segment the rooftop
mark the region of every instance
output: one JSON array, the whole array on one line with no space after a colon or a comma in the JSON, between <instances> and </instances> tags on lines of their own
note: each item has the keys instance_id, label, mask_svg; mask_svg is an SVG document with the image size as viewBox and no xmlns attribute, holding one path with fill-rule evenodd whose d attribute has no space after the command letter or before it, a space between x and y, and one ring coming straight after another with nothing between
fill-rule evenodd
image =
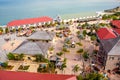
<instances>
[{"instance_id":1,"label":"rooftop","mask_svg":"<svg viewBox=\"0 0 120 80\"><path fill-rule=\"evenodd\" d=\"M52 40L54 36L54 33L53 32L43 31L38 31L34 33L29 37L26 39L33 40Z\"/></svg>"},{"instance_id":2,"label":"rooftop","mask_svg":"<svg viewBox=\"0 0 120 80\"><path fill-rule=\"evenodd\" d=\"M115 38L117 37L113 31L111 30L113 29L105 28L100 28L97 32L98 37L102 40L104 39L108 39Z\"/></svg>"},{"instance_id":3,"label":"rooftop","mask_svg":"<svg viewBox=\"0 0 120 80\"><path fill-rule=\"evenodd\" d=\"M120 57L120 40L119 40L110 51L108 54L109 55L119 55Z\"/></svg>"},{"instance_id":4,"label":"rooftop","mask_svg":"<svg viewBox=\"0 0 120 80\"><path fill-rule=\"evenodd\" d=\"M21 72L16 72L8 71L4 71L0 70L0 80L76 80L76 76L72 75L64 75L50 74L45 74L35 73Z\"/></svg>"},{"instance_id":5,"label":"rooftop","mask_svg":"<svg viewBox=\"0 0 120 80\"><path fill-rule=\"evenodd\" d=\"M120 29L113 28L114 31L119 35L120 35Z\"/></svg>"},{"instance_id":6,"label":"rooftop","mask_svg":"<svg viewBox=\"0 0 120 80\"><path fill-rule=\"evenodd\" d=\"M38 41L35 42L31 41L23 41L23 43L19 45L16 49L11 52L15 53L20 54L22 53L31 55L36 54L42 54L42 55L46 54L50 46L50 43Z\"/></svg>"},{"instance_id":7,"label":"rooftop","mask_svg":"<svg viewBox=\"0 0 120 80\"><path fill-rule=\"evenodd\" d=\"M12 51L18 47L23 41L21 40L11 40L13 41L9 41L5 43L2 47L2 50L11 51Z\"/></svg>"},{"instance_id":8,"label":"rooftop","mask_svg":"<svg viewBox=\"0 0 120 80\"><path fill-rule=\"evenodd\" d=\"M120 37L116 37L118 38L106 39L104 40L100 40L102 45L106 52L107 54L110 50L111 52L111 49L115 46L118 41L119 41Z\"/></svg>"},{"instance_id":9,"label":"rooftop","mask_svg":"<svg viewBox=\"0 0 120 80\"><path fill-rule=\"evenodd\" d=\"M111 24L117 28L120 28L120 20L115 20L111 21Z\"/></svg>"},{"instance_id":10,"label":"rooftop","mask_svg":"<svg viewBox=\"0 0 120 80\"><path fill-rule=\"evenodd\" d=\"M44 17L32 18L24 19L20 20L16 20L12 21L7 24L8 27L17 26L23 25L32 24L43 22L48 22L53 20L53 19L47 16L42 16Z\"/></svg>"}]
</instances>

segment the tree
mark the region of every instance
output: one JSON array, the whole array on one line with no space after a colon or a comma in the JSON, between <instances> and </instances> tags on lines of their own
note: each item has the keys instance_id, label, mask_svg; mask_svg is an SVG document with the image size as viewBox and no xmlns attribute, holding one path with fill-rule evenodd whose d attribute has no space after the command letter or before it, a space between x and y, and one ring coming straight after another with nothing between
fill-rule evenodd
<instances>
[{"instance_id":1,"label":"tree","mask_svg":"<svg viewBox=\"0 0 120 80\"><path fill-rule=\"evenodd\" d=\"M84 79L82 75L78 75L77 78L77 80L84 80Z\"/></svg>"},{"instance_id":2,"label":"tree","mask_svg":"<svg viewBox=\"0 0 120 80\"><path fill-rule=\"evenodd\" d=\"M95 41L97 39L95 35L92 35L91 38L92 41Z\"/></svg>"},{"instance_id":3,"label":"tree","mask_svg":"<svg viewBox=\"0 0 120 80\"><path fill-rule=\"evenodd\" d=\"M0 32L3 33L3 29L4 28L0 27Z\"/></svg>"},{"instance_id":4,"label":"tree","mask_svg":"<svg viewBox=\"0 0 120 80\"><path fill-rule=\"evenodd\" d=\"M24 54L18 54L16 58L15 56L16 60L23 60Z\"/></svg>"},{"instance_id":5,"label":"tree","mask_svg":"<svg viewBox=\"0 0 120 80\"><path fill-rule=\"evenodd\" d=\"M51 73L55 73L55 64L52 62L48 62L48 69L50 73L53 72Z\"/></svg>"},{"instance_id":6,"label":"tree","mask_svg":"<svg viewBox=\"0 0 120 80\"><path fill-rule=\"evenodd\" d=\"M22 27L18 28L18 29L19 33L22 29Z\"/></svg>"},{"instance_id":7,"label":"tree","mask_svg":"<svg viewBox=\"0 0 120 80\"><path fill-rule=\"evenodd\" d=\"M103 80L104 77L100 74L96 73L90 73L86 75L85 79L88 80Z\"/></svg>"},{"instance_id":8,"label":"tree","mask_svg":"<svg viewBox=\"0 0 120 80\"><path fill-rule=\"evenodd\" d=\"M61 70L63 71L65 70L63 69L67 67L65 61L61 66Z\"/></svg>"},{"instance_id":9,"label":"tree","mask_svg":"<svg viewBox=\"0 0 120 80\"><path fill-rule=\"evenodd\" d=\"M50 47L49 50L49 51L53 51L54 49L54 47Z\"/></svg>"},{"instance_id":10,"label":"tree","mask_svg":"<svg viewBox=\"0 0 120 80\"><path fill-rule=\"evenodd\" d=\"M15 55L12 53L8 53L10 54L7 54L8 59L11 60L15 60Z\"/></svg>"},{"instance_id":11,"label":"tree","mask_svg":"<svg viewBox=\"0 0 120 80\"><path fill-rule=\"evenodd\" d=\"M109 80L107 79L102 75L98 73L93 72L91 73L86 74L86 76L82 76L82 75L77 76L77 80Z\"/></svg>"},{"instance_id":12,"label":"tree","mask_svg":"<svg viewBox=\"0 0 120 80\"><path fill-rule=\"evenodd\" d=\"M61 52L55 53L59 56L61 56L65 53Z\"/></svg>"},{"instance_id":13,"label":"tree","mask_svg":"<svg viewBox=\"0 0 120 80\"><path fill-rule=\"evenodd\" d=\"M9 29L6 27L5 29L5 33L9 33Z\"/></svg>"},{"instance_id":14,"label":"tree","mask_svg":"<svg viewBox=\"0 0 120 80\"><path fill-rule=\"evenodd\" d=\"M83 33L84 36L88 35L87 34L86 30L84 30Z\"/></svg>"},{"instance_id":15,"label":"tree","mask_svg":"<svg viewBox=\"0 0 120 80\"><path fill-rule=\"evenodd\" d=\"M9 65L7 64L9 63L5 62L0 65L4 68L5 68Z\"/></svg>"},{"instance_id":16,"label":"tree","mask_svg":"<svg viewBox=\"0 0 120 80\"><path fill-rule=\"evenodd\" d=\"M45 62L45 58L44 57L42 54L37 54L36 56L35 54L36 60L34 61L39 62Z\"/></svg>"},{"instance_id":17,"label":"tree","mask_svg":"<svg viewBox=\"0 0 120 80\"><path fill-rule=\"evenodd\" d=\"M89 57L88 53L85 51L82 56L83 56L83 57L86 61Z\"/></svg>"},{"instance_id":18,"label":"tree","mask_svg":"<svg viewBox=\"0 0 120 80\"><path fill-rule=\"evenodd\" d=\"M60 70L64 71L64 69L68 66L66 64L67 60L68 59L64 58L63 62L60 68Z\"/></svg>"},{"instance_id":19,"label":"tree","mask_svg":"<svg viewBox=\"0 0 120 80\"><path fill-rule=\"evenodd\" d=\"M80 70L80 66L79 68L78 64L74 66L72 70L74 73L74 74Z\"/></svg>"},{"instance_id":20,"label":"tree","mask_svg":"<svg viewBox=\"0 0 120 80\"><path fill-rule=\"evenodd\" d=\"M84 50L80 48L77 52L78 53L83 53Z\"/></svg>"}]
</instances>

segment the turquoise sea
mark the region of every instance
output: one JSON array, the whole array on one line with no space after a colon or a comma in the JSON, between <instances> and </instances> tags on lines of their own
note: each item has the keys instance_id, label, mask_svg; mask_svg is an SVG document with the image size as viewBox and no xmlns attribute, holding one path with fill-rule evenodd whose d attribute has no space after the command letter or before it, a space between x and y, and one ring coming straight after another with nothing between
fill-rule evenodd
<instances>
[{"instance_id":1,"label":"turquoise sea","mask_svg":"<svg viewBox=\"0 0 120 80\"><path fill-rule=\"evenodd\" d=\"M9 21L17 19L21 19L35 17L45 16L49 16L53 18L54 18L58 15L60 15L63 19L74 18L82 16L86 16L95 15L95 12L98 11L104 11L102 10L113 8L120 5L118 1L119 0L0 0L0 25L4 25L8 23Z\"/></svg>"}]
</instances>

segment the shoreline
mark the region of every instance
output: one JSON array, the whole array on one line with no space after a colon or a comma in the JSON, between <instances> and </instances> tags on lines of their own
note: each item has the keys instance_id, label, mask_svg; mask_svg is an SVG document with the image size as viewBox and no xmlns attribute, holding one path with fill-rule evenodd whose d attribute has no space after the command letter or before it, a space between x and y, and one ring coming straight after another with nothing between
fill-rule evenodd
<instances>
[{"instance_id":1,"label":"shoreline","mask_svg":"<svg viewBox=\"0 0 120 80\"><path fill-rule=\"evenodd\" d=\"M62 20L62 21L67 20L80 19L78 18L83 19L87 19L87 17L97 17L98 13L97 14L98 11L94 12L90 12L88 13L86 12L78 13L68 14L60 15L60 16ZM8 25L7 24L3 25L0 24L0 27L4 27ZM104 11L100 11L98 12L102 12ZM53 20L55 19L54 17Z\"/></svg>"}]
</instances>

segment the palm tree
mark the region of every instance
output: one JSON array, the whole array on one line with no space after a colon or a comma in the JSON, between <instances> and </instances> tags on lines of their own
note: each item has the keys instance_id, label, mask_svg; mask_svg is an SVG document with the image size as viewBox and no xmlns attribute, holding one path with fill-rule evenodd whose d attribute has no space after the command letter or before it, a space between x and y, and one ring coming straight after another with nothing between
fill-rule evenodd
<instances>
[{"instance_id":1,"label":"palm tree","mask_svg":"<svg viewBox=\"0 0 120 80\"><path fill-rule=\"evenodd\" d=\"M72 70L74 73L74 74L80 70L80 66L79 68L78 64L74 66Z\"/></svg>"},{"instance_id":2,"label":"palm tree","mask_svg":"<svg viewBox=\"0 0 120 80\"><path fill-rule=\"evenodd\" d=\"M64 70L67 66L65 62L63 62L63 65L62 63L61 67L62 73ZM65 73L65 72L64 71L64 73Z\"/></svg>"},{"instance_id":3,"label":"palm tree","mask_svg":"<svg viewBox=\"0 0 120 80\"><path fill-rule=\"evenodd\" d=\"M66 65L67 59L65 57L61 66L60 71L61 69L63 73L64 69L68 66ZM64 71L64 73L65 73L65 72Z\"/></svg>"}]
</instances>

